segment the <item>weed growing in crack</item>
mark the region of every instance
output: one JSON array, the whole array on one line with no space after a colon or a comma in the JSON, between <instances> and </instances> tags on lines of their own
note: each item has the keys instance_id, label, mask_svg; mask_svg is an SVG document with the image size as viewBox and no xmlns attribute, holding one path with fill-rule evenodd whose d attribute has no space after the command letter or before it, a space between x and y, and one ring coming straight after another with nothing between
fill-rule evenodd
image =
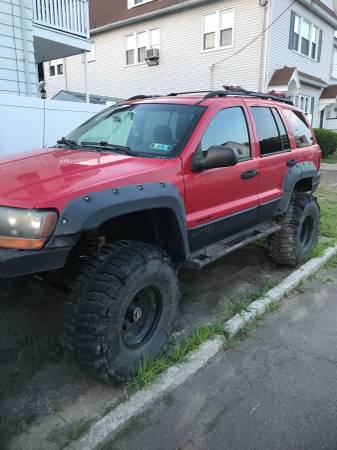
<instances>
[{"instance_id":1,"label":"weed growing in crack","mask_svg":"<svg viewBox=\"0 0 337 450\"><path fill-rule=\"evenodd\" d=\"M281 304L280 306L280 302L275 301L271 301L268 305L266 309L267 312L274 313L280 310Z\"/></svg>"},{"instance_id":2,"label":"weed growing in crack","mask_svg":"<svg viewBox=\"0 0 337 450\"><path fill-rule=\"evenodd\" d=\"M333 257L328 261L326 263L324 267L327 268L337 268L337 255L336 255Z\"/></svg>"}]
</instances>

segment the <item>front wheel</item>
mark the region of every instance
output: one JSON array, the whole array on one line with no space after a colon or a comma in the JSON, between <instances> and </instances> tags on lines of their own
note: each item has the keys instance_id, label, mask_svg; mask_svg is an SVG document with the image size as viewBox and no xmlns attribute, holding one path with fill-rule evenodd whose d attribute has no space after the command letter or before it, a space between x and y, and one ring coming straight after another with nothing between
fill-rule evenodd
<instances>
[{"instance_id":1,"label":"front wheel","mask_svg":"<svg viewBox=\"0 0 337 450\"><path fill-rule=\"evenodd\" d=\"M131 241L123 241L104 246L96 257L91 259L73 287L67 313L63 341L66 348L70 351L81 368L93 375L106 381L112 378L122 381L129 379L135 372L144 357L153 359L160 353L170 334L176 315L179 298L179 291L177 274L168 256L160 249L152 245Z\"/></svg>"},{"instance_id":2,"label":"front wheel","mask_svg":"<svg viewBox=\"0 0 337 450\"><path fill-rule=\"evenodd\" d=\"M318 240L320 228L320 211L316 198L309 194L305 193L295 193L292 198L286 215L280 220L281 230L270 236L267 243L267 253L278 263L294 267L303 263L308 259L312 250L315 246Z\"/></svg>"}]
</instances>

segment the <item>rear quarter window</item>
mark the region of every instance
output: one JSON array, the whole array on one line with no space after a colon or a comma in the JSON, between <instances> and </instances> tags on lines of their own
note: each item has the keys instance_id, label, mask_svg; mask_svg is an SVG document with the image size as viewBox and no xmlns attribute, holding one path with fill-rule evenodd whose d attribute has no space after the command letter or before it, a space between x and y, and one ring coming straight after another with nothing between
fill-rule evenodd
<instances>
[{"instance_id":1,"label":"rear quarter window","mask_svg":"<svg viewBox=\"0 0 337 450\"><path fill-rule=\"evenodd\" d=\"M298 111L291 110L287 109L282 109L288 123L289 127L293 134L296 140L296 147L301 148L310 146L314 144L314 139L311 131L302 113Z\"/></svg>"}]
</instances>

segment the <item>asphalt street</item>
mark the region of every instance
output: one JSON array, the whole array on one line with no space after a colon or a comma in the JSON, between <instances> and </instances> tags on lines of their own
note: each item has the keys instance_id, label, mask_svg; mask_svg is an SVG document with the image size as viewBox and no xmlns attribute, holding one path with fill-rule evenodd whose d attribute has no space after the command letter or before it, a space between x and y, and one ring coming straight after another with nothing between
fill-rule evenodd
<instances>
[{"instance_id":1,"label":"asphalt street","mask_svg":"<svg viewBox=\"0 0 337 450\"><path fill-rule=\"evenodd\" d=\"M274 449L297 450L337 449L337 268L323 269L311 280L306 282L304 291L284 299L280 310L265 317L257 329L234 350L223 352L176 391L158 404L151 412L136 420L107 447L113 450L218 450Z\"/></svg>"}]
</instances>

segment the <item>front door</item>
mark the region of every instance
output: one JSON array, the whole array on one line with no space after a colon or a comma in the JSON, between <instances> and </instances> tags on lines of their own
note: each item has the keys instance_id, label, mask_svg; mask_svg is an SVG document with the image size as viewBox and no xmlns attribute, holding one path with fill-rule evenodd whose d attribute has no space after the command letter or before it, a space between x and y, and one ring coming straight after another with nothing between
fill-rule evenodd
<instances>
[{"instance_id":1,"label":"front door","mask_svg":"<svg viewBox=\"0 0 337 450\"><path fill-rule=\"evenodd\" d=\"M238 157L238 164L234 166L207 170L195 173L190 169L185 174L185 201L191 251L201 248L219 240L230 236L252 226L255 222L257 217L258 191L259 178L257 161L252 151L249 129L244 108L240 106L234 106L220 110L212 117L196 151L200 153L207 151L211 146L230 146L236 150Z\"/></svg>"}]
</instances>

